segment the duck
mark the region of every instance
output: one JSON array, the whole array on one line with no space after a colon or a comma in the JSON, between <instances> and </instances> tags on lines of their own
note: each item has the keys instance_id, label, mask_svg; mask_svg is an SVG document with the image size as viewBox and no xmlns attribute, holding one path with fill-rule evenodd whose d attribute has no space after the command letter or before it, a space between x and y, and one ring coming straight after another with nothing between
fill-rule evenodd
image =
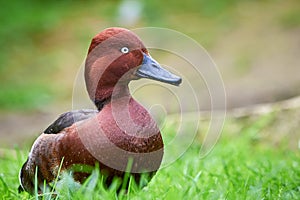
<instances>
[{"instance_id":1,"label":"duck","mask_svg":"<svg viewBox=\"0 0 300 200\"><path fill-rule=\"evenodd\" d=\"M142 174L147 174L150 179L154 176L161 164L164 152L164 145L161 133L156 122L147 110L132 97L128 86L131 81L146 78L177 86L181 85L182 79L178 76L165 69L152 57L142 41L137 35L128 29L117 27L111 27L103 30L94 37L89 46L84 68L84 75L87 93L97 109L86 109L70 111L62 114L37 137L32 146L27 159L21 168L19 175L20 185L19 190L34 194L35 182L39 192L43 192L45 185L50 188L55 179L64 171L73 171L72 175L75 181L83 183L92 172L84 170L84 166L98 167L102 175L106 176L105 185L109 186L115 178L123 180L126 173L130 173L136 182L140 182Z\"/></svg>"}]
</instances>

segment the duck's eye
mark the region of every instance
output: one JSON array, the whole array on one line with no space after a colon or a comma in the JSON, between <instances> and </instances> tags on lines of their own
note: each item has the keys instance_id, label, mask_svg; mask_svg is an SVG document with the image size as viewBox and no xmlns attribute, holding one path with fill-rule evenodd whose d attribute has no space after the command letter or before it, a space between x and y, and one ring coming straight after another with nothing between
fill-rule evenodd
<instances>
[{"instance_id":1,"label":"duck's eye","mask_svg":"<svg viewBox=\"0 0 300 200\"><path fill-rule=\"evenodd\" d=\"M129 48L127 47L122 47L120 51L124 54L128 53L129 52Z\"/></svg>"}]
</instances>

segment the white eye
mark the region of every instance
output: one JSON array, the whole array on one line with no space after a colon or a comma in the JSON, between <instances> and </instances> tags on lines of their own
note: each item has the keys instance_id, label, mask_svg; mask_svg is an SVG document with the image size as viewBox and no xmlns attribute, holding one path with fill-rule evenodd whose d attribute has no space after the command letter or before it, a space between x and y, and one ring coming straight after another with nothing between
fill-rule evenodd
<instances>
[{"instance_id":1,"label":"white eye","mask_svg":"<svg viewBox=\"0 0 300 200\"><path fill-rule=\"evenodd\" d=\"M124 54L128 53L129 52L129 48L127 47L122 47L120 51Z\"/></svg>"}]
</instances>

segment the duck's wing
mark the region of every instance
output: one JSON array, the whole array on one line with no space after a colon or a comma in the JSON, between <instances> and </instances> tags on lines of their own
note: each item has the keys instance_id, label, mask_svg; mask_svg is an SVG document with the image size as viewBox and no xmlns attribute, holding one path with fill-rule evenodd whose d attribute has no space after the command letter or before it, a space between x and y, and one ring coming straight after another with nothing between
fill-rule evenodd
<instances>
[{"instance_id":1,"label":"duck's wing","mask_svg":"<svg viewBox=\"0 0 300 200\"><path fill-rule=\"evenodd\" d=\"M59 116L49 127L45 129L44 134L47 134L45 135L41 135L39 138L40 142L35 145L38 150L39 146L43 146L44 149L48 144L49 148L46 149L52 149L50 148L51 144L51 137L55 137L55 135L49 135L52 134L56 134L60 132L64 129L68 127L77 122L90 118L94 116L100 111L97 110L87 109L84 109L80 110L75 110L64 113ZM33 193L34 189L34 185L32 181L32 177L33 177L35 172L36 164L33 160L36 160L29 156L27 160L21 168L19 176L21 185L20 185L18 189L19 193L25 190L24 189L25 187L27 192ZM49 144L46 142L50 140ZM47 157L43 157L44 160ZM27 167L30 166L32 167Z\"/></svg>"},{"instance_id":2,"label":"duck's wing","mask_svg":"<svg viewBox=\"0 0 300 200\"><path fill-rule=\"evenodd\" d=\"M83 109L81 110L76 110L67 112L60 115L57 120L56 120L47 128L44 131L45 134L54 134L58 133L64 129L70 126L76 122L84 120L96 115L98 112L98 110L87 109Z\"/></svg>"}]
</instances>

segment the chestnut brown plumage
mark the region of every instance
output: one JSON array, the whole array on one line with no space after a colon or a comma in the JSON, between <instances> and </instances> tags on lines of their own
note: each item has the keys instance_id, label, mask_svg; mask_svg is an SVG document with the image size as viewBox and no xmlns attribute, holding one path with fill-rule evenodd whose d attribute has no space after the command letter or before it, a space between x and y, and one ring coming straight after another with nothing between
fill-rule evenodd
<instances>
[{"instance_id":1,"label":"chestnut brown plumage","mask_svg":"<svg viewBox=\"0 0 300 200\"><path fill-rule=\"evenodd\" d=\"M87 90L90 98L96 105L97 110L81 110L64 113L41 134L34 143L27 159L20 172L20 188L30 193L34 193L34 176L37 168L38 188L42 192L44 181L48 184L55 180L58 175L58 171L61 163L61 171L70 170L75 165L85 165L94 166L98 162L101 172L107 175L107 185L109 185L114 177L123 178L129 159L132 163L130 172L138 182L142 173L147 173L153 176L160 166L163 155L163 141L159 130L155 122L146 109L133 99L128 88L128 83L132 80L140 78L148 78L176 85L181 84L181 79L165 70L154 60L150 57L147 49L137 36L129 30L121 28L108 28L94 37L89 48L85 66L85 78ZM76 171L73 176L76 181L83 182L89 174L85 172Z\"/></svg>"}]
</instances>

